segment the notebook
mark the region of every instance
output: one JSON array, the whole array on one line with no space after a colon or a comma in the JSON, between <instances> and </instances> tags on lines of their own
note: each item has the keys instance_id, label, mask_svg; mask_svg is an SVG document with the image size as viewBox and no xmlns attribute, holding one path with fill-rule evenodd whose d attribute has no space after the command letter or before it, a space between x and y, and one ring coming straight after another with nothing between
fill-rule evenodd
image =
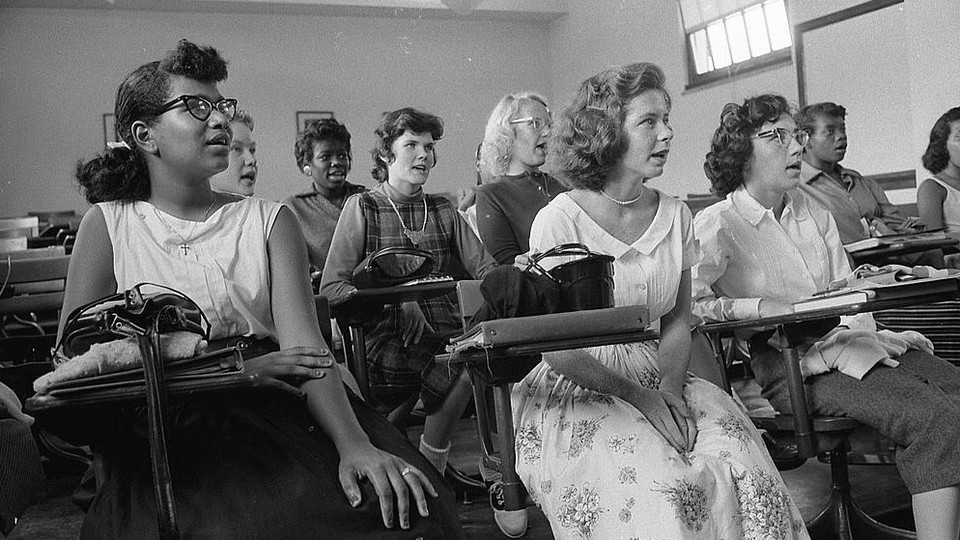
<instances>
[{"instance_id":1,"label":"notebook","mask_svg":"<svg viewBox=\"0 0 960 540\"><path fill-rule=\"evenodd\" d=\"M828 294L815 296L795 302L793 306L796 313L819 310L832 307L856 305L867 301L876 295L872 290L854 290L844 289Z\"/></svg>"},{"instance_id":2,"label":"notebook","mask_svg":"<svg viewBox=\"0 0 960 540\"><path fill-rule=\"evenodd\" d=\"M447 347L447 352L458 352L466 349L500 347L525 343L555 341L555 340L608 335L644 330L648 324L648 312L646 306L625 306L619 307L502 319L481 322L462 335L451 339L451 343Z\"/></svg>"}]
</instances>

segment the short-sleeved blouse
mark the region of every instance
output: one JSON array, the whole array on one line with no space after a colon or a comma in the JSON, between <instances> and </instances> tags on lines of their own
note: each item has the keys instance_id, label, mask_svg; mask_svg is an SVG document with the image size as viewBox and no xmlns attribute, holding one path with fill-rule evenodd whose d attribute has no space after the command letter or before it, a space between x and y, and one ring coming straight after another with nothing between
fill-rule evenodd
<instances>
[{"instance_id":1,"label":"short-sleeved blouse","mask_svg":"<svg viewBox=\"0 0 960 540\"><path fill-rule=\"evenodd\" d=\"M281 206L276 202L255 198L245 198L222 206L203 222L183 220L163 212L148 202L140 201L129 203L109 202L97 204L103 214L112 245L114 272L119 292L140 283L149 282L171 287L187 295L199 305L211 322L211 340L243 335L276 339L276 330L271 311L267 241Z\"/></svg>"},{"instance_id":2,"label":"short-sleeved blouse","mask_svg":"<svg viewBox=\"0 0 960 540\"><path fill-rule=\"evenodd\" d=\"M539 212L532 226L530 241L531 250L541 252L563 243L575 242L587 245L591 250L614 256L614 275L615 305L646 305L652 322L672 310L675 305L682 271L691 268L699 259L699 248L693 230L691 212L682 202L654 190L659 199L658 208L652 223L644 234L630 245L612 236L597 223L566 193L559 195ZM563 262L556 258L552 264Z\"/></svg>"}]
</instances>

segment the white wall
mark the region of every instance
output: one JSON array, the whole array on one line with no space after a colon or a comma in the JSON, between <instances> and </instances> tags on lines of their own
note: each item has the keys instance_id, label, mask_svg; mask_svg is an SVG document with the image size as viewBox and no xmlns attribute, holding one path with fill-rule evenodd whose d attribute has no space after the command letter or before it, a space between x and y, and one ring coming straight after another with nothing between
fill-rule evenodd
<instances>
[{"instance_id":1,"label":"white wall","mask_svg":"<svg viewBox=\"0 0 960 540\"><path fill-rule=\"evenodd\" d=\"M556 96L570 97L582 80L609 66L638 61L651 61L664 68L673 100L671 117L676 133L668 165L663 176L650 182L652 186L674 195L708 192L710 186L702 171L702 164L723 104L766 92L780 93L795 104L798 99L796 72L793 63L685 92L686 71L680 18L676 2L664 0L596 0L589 2L567 2L568 16L551 22L552 86ZM863 92L882 94L909 85L914 101L902 104L902 110L888 112L891 119L886 129L911 131L915 148L898 150L920 159L932 122L949 107L959 105L960 65L953 52L959 50L960 1L906 0L905 5L909 17L910 73L892 69L880 77L887 86L863 88ZM860 4L866 0L789 0L788 7L792 24L801 23ZM850 145L885 145L889 140L882 130L858 134ZM879 44L889 47L904 47L901 38L877 32L871 34ZM844 164L851 167L870 169L871 165L847 160ZM884 58L876 53L876 69L885 70ZM856 103L843 103L849 108L856 109Z\"/></svg>"},{"instance_id":2,"label":"white wall","mask_svg":"<svg viewBox=\"0 0 960 540\"><path fill-rule=\"evenodd\" d=\"M944 2L940 0L907 0L906 13L909 35L919 38L908 40L911 60L910 72L906 74L891 74L891 77L901 78L909 75L911 97L910 108L912 117L915 164L919 182L929 177L920 159L928 144L930 130L937 119L950 108L960 106L960 60L957 55L960 48L960 2ZM891 122L896 124L897 113L893 113Z\"/></svg>"},{"instance_id":3,"label":"white wall","mask_svg":"<svg viewBox=\"0 0 960 540\"><path fill-rule=\"evenodd\" d=\"M33 209L85 208L72 182L72 166L78 158L90 156L102 146L101 113L111 111L116 84L125 73L169 49L180 36L218 46L231 62L224 93L237 96L256 119L261 167L259 194L274 199L307 185L293 165L294 110L333 109L354 133L356 165L351 180L370 184L367 153L380 112L405 105L423 107L446 118L448 132L440 147L440 162L431 179L431 191L447 191L472 182L473 153L488 112L503 93L524 88L544 92L556 110L583 79L610 65L646 60L663 66L674 101L675 144L665 175L651 184L673 195L707 192L709 185L702 172L703 159L722 104L769 91L797 100L796 72L793 64L685 92L686 77L679 15L672 0L567 0L567 14L550 23L354 17L182 14L131 11L0 8L0 159L5 175L0 181L0 215L18 214ZM905 0L909 42L909 73L890 72L885 79L891 88L909 86L911 99L901 110L890 112L891 128L912 131L910 154L918 166L932 122L948 108L959 104L960 66L950 52L960 50L960 1ZM791 0L788 5L793 23L803 22L856 5L863 0ZM882 145L883 131L871 135ZM881 94L888 88L864 89ZM850 145L873 143L862 138ZM858 169L866 164L844 163Z\"/></svg>"},{"instance_id":4,"label":"white wall","mask_svg":"<svg viewBox=\"0 0 960 540\"><path fill-rule=\"evenodd\" d=\"M293 154L296 110L333 110L352 132L355 164L350 180L370 185L372 133L382 112L409 105L444 116L447 131L439 148L439 162L430 179L429 191L448 191L473 182L474 152L490 110L504 93L522 88L549 93L548 39L546 23L522 22L224 14L131 11L0 8L0 158L4 175L0 182L0 215L24 214L27 210L85 209L71 176L77 159L92 156L103 147L101 114L112 111L116 86L124 75L142 63L158 58L181 37L216 46L229 61L230 76L222 86L223 95L235 96L254 117L260 167L257 195L277 199L307 186L307 181L296 169Z\"/></svg>"}]
</instances>

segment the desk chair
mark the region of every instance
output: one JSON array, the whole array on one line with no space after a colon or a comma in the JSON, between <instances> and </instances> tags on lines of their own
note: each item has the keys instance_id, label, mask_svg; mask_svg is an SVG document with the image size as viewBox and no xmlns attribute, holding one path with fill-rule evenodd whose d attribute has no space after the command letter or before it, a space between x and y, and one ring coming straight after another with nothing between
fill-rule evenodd
<instances>
[{"instance_id":1,"label":"desk chair","mask_svg":"<svg viewBox=\"0 0 960 540\"><path fill-rule=\"evenodd\" d=\"M49 334L56 329L57 317L53 317L46 329L42 323L50 321L40 321L40 314L53 312L58 316L63 302L63 292L70 257L64 254L50 257L17 259L0 257L0 331L3 337L8 337L14 330L7 327L17 324L32 328L40 335Z\"/></svg>"},{"instance_id":2,"label":"desk chair","mask_svg":"<svg viewBox=\"0 0 960 540\"><path fill-rule=\"evenodd\" d=\"M56 340L56 329L63 300L65 283L70 257L60 254L49 257L22 259L10 259L0 256L0 380L11 388L23 402L33 394L32 381L52 369L50 351ZM44 457L43 465L48 476L60 476L80 473L90 465L90 456L85 450L66 444L35 426L32 431L36 442Z\"/></svg>"},{"instance_id":3,"label":"desk chair","mask_svg":"<svg viewBox=\"0 0 960 540\"><path fill-rule=\"evenodd\" d=\"M839 317L825 321L816 321L790 326L781 324L779 334L782 360L785 364L791 405L791 414L781 413L773 417L750 416L753 424L778 439L792 439L796 444L799 458L805 460L821 454L827 455L831 468L831 497L825 508L806 524L812 538L825 538L875 540L916 539L916 533L888 526L876 521L859 508L851 496L847 455L850 450L849 437L861 424L852 418L844 417L816 416L809 414L800 368L800 357L795 345L811 334L821 335L839 323ZM736 345L732 342L727 353L724 348L722 332L708 334L721 370L726 392L732 393L726 371L736 354Z\"/></svg>"},{"instance_id":4,"label":"desk chair","mask_svg":"<svg viewBox=\"0 0 960 540\"><path fill-rule=\"evenodd\" d=\"M387 386L376 386L376 396L371 392L366 363L366 349L362 339L362 327L357 319L351 319L350 311L342 312L337 321L344 341L344 352L348 366L357 382L364 400L380 410L392 424L402 431L406 431L406 424L419 400L419 392L413 391L410 386L397 387ZM463 500L467 501L471 495L486 495L487 489L481 478L470 477L448 463L444 476ZM422 285L428 290L400 287L396 287L373 290L375 294L380 294L389 289L394 289L389 294L395 299L409 295L429 297L452 293L456 285L451 281L442 281ZM385 400L402 396L397 405L377 405L377 399ZM366 309L377 309L384 304L382 297L369 305Z\"/></svg>"},{"instance_id":5,"label":"desk chair","mask_svg":"<svg viewBox=\"0 0 960 540\"><path fill-rule=\"evenodd\" d=\"M490 480L490 502L497 525L506 536L517 538L525 534L528 521L526 507L532 503L516 471L515 431L512 418L511 393L512 383L518 382L540 362L540 355L531 355L530 357L513 359L508 367L491 365L483 367L468 364L468 372L471 378L477 417L478 432L483 454L481 470L489 469L499 473L499 479L484 476L485 481ZM465 330L468 320L480 310L484 303L480 288L482 280L464 280L457 283L457 293Z\"/></svg>"},{"instance_id":6,"label":"desk chair","mask_svg":"<svg viewBox=\"0 0 960 540\"><path fill-rule=\"evenodd\" d=\"M321 332L322 335L328 347L333 348L333 336L329 303L328 299L324 296L320 294L314 294L314 300Z\"/></svg>"}]
</instances>

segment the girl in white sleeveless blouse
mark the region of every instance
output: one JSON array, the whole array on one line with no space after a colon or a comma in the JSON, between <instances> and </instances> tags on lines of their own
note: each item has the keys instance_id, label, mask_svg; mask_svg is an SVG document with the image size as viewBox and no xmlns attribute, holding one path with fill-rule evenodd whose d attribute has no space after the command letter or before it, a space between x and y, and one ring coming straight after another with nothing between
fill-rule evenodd
<instances>
[{"instance_id":1,"label":"girl in white sleeveless blouse","mask_svg":"<svg viewBox=\"0 0 960 540\"><path fill-rule=\"evenodd\" d=\"M142 282L153 282L183 291L198 303L210 319L212 339L239 337L266 339L274 351L245 361L245 371L276 380L304 398L302 402L264 395L223 402L178 405L169 453L180 529L184 535L215 538L260 537L298 538L462 537L449 492L438 499L439 478L411 444L363 402L348 393L320 332L310 286L303 237L291 211L277 203L211 191L209 177L227 167L236 100L223 98L217 83L226 78L226 64L215 49L183 41L161 61L143 65L123 79L116 96L117 133L123 144L78 167L77 175L86 198L95 205L81 223L69 270L63 312ZM157 536L157 527L147 449L136 429L121 426L116 440L100 441L100 488L85 520L82 538Z\"/></svg>"}]
</instances>

